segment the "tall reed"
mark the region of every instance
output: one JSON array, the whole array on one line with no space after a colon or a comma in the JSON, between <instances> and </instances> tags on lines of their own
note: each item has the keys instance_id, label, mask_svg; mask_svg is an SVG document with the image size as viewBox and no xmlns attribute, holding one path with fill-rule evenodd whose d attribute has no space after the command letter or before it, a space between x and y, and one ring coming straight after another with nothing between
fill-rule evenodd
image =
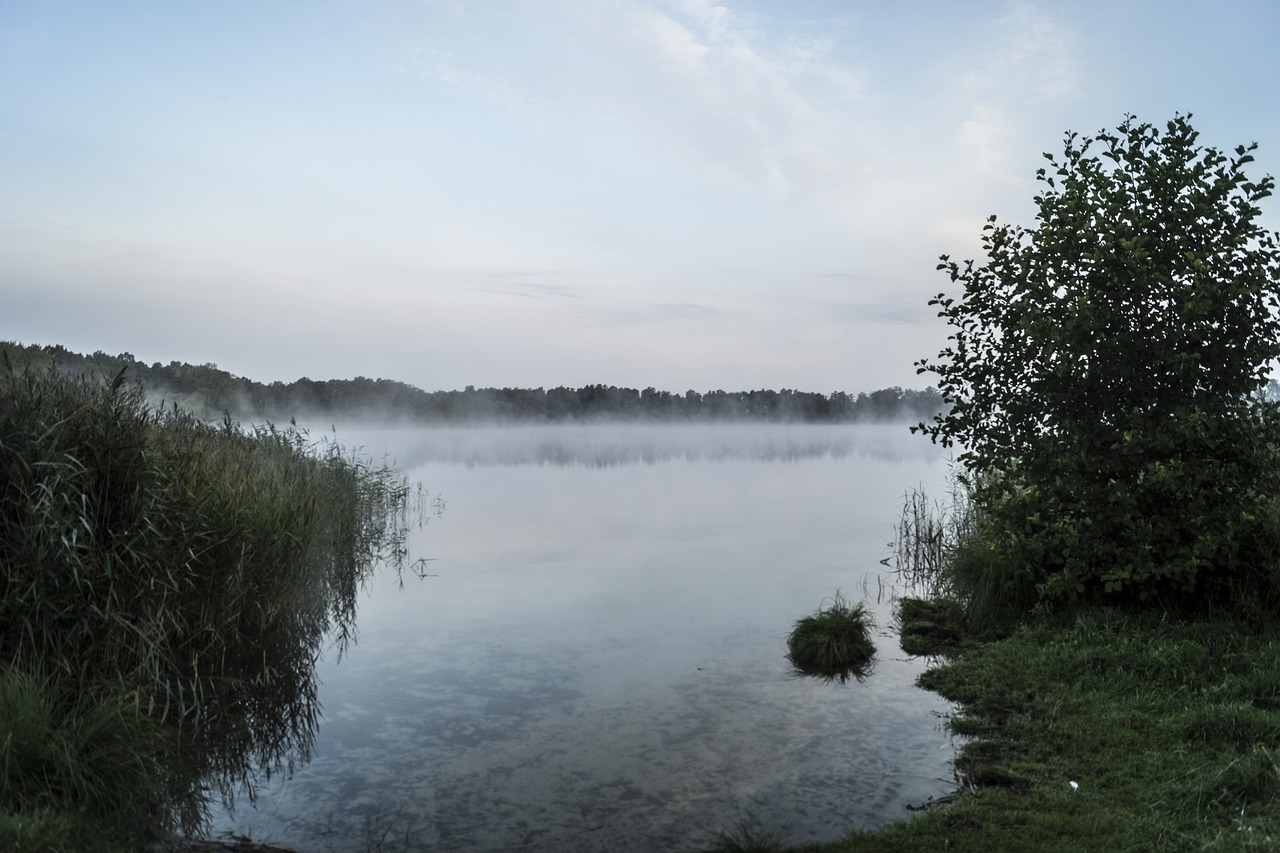
<instances>
[{"instance_id":1,"label":"tall reed","mask_svg":"<svg viewBox=\"0 0 1280 853\"><path fill-rule=\"evenodd\" d=\"M1036 605L1039 598L1032 569L1009 558L998 546L999 532L992 529L974 495L974 485L965 471L955 471L950 479L947 500L931 502L922 490L913 490L906 495L894 542L895 568L909 595L920 598L952 602L961 609L970 631L981 633L1003 630Z\"/></svg>"},{"instance_id":2,"label":"tall reed","mask_svg":"<svg viewBox=\"0 0 1280 853\"><path fill-rule=\"evenodd\" d=\"M285 767L309 754L317 715L314 665L328 636L342 646L353 637L357 593L378 564L405 568L407 531L423 519L422 494L386 466L375 466L329 442L314 443L297 427L243 429L229 420L211 426L178 409L153 410L121 374L105 384L65 378L45 369L5 367L0 373L0 666L19 681L27 673L45 673L52 683L54 719L72 719L85 701L113 702L126 695L147 718L175 737L181 759L164 773L166 810L175 824L191 830L204 818L206 785L228 796L240 785L253 785L259 770ZM27 802L0 791L0 809L24 809Z\"/></svg>"},{"instance_id":3,"label":"tall reed","mask_svg":"<svg viewBox=\"0 0 1280 853\"><path fill-rule=\"evenodd\" d=\"M904 496L904 503L893 544L895 569L909 592L928 598L949 596L956 594L955 579L950 570L957 551L977 536L977 518L970 503L968 482L962 472L954 472L948 482L948 495L945 501L930 500L922 489L913 489Z\"/></svg>"}]
</instances>

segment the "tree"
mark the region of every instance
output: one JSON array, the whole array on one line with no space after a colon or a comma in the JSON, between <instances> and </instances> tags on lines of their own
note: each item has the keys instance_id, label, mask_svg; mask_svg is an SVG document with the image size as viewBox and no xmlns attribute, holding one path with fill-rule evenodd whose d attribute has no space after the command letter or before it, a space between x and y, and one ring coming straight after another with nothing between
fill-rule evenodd
<instances>
[{"instance_id":1,"label":"tree","mask_svg":"<svg viewBox=\"0 0 1280 853\"><path fill-rule=\"evenodd\" d=\"M1260 227L1258 203L1274 190L1271 176L1253 182L1243 174L1257 144L1235 148L1233 157L1199 144L1189 116L1178 115L1160 129L1129 117L1113 132L1066 136L1063 156L1037 172L1042 188L1034 230L998 223L993 215L984 228L985 264L957 263L944 254L938 267L964 288L960 298L940 294L932 301L953 331L937 361L919 361L918 372L934 372L949 411L916 428L944 445L960 445L993 565L1005 565L1009 581L1032 586L1040 596L1161 598L1214 595L1271 584L1280 548L1280 414L1257 393L1280 352L1280 236Z\"/></svg>"}]
</instances>

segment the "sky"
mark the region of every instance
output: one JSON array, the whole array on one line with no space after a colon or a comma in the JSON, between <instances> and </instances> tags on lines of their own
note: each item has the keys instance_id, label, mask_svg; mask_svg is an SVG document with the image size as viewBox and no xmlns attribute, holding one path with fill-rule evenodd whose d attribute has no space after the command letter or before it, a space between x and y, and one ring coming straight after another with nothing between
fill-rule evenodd
<instances>
[{"instance_id":1,"label":"sky","mask_svg":"<svg viewBox=\"0 0 1280 853\"><path fill-rule=\"evenodd\" d=\"M1128 113L1156 124L1188 112L1205 145L1261 144L1249 175L1280 174L1280 4L1272 0L897 0L297 0L0 0L0 339L132 355L145 362L212 364L260 382L367 377L401 380L428 390L601 384L675 391L790 389L827 393L929 385L914 366L946 345L947 328L927 301L952 285L936 267L939 254L979 258L985 217L1032 226L1042 152L1060 152L1065 131L1092 133L1119 125ZM1266 228L1280 228L1277 204L1264 205Z\"/></svg>"}]
</instances>

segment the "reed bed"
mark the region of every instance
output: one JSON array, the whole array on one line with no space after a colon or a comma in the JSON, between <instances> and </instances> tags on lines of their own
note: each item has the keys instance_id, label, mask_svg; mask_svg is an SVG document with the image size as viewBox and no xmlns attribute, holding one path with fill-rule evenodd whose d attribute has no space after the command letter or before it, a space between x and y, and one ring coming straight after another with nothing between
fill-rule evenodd
<instances>
[{"instance_id":1,"label":"reed bed","mask_svg":"<svg viewBox=\"0 0 1280 853\"><path fill-rule=\"evenodd\" d=\"M947 498L941 501L929 499L922 489L914 489L906 493L893 544L895 570L908 592L926 598L947 596L955 593L950 567L956 553L977 535L977 519L968 500L969 485L962 473L956 472L950 478Z\"/></svg>"},{"instance_id":2,"label":"reed bed","mask_svg":"<svg viewBox=\"0 0 1280 853\"><path fill-rule=\"evenodd\" d=\"M155 409L121 375L108 382L72 380L36 367L0 369L0 693L9 698L0 708L12 737L4 741L0 814L57 816L64 807L97 825L81 808L85 789L100 790L140 833L199 828L210 794L230 796L237 788L309 755L317 714L314 664L329 636L342 648L353 638L357 594L375 568L385 563L403 571L407 531L424 518L423 495L386 466L375 466L329 442L314 442L296 426L243 429L228 419L213 426L175 408ZM94 783L63 784L69 774L28 761L29 753L76 754L57 744L85 730L110 732L137 753L121 767L149 767L150 788L119 784L89 752L77 760ZM124 807L140 789L153 807L143 815Z\"/></svg>"}]
</instances>

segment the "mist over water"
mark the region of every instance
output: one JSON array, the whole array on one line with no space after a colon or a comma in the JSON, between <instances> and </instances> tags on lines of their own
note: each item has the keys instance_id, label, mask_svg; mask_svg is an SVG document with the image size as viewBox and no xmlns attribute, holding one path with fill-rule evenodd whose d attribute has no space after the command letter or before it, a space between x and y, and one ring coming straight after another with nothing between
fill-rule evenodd
<instances>
[{"instance_id":1,"label":"mist over water","mask_svg":"<svg viewBox=\"0 0 1280 853\"><path fill-rule=\"evenodd\" d=\"M720 460L793 461L809 458L867 457L889 461L937 461L940 453L924 438L911 435L906 425L750 424L681 424L623 423L578 425L437 427L371 427L367 425L330 426L340 436L356 437L361 448L376 455L391 454L403 469L435 461L471 465L582 465L599 467L678 460Z\"/></svg>"},{"instance_id":2,"label":"mist over water","mask_svg":"<svg viewBox=\"0 0 1280 853\"><path fill-rule=\"evenodd\" d=\"M447 509L412 541L413 556L431 557L427 578L380 576L360 606L358 642L341 662L321 661L323 709L313 761L217 824L305 851L364 849L367 842L408 836L410 850L679 851L706 845L717 830L770 830L793 842L828 839L909 815L906 805L950 790L952 746L939 724L944 702L912 685L923 664L905 657L889 629L888 571L881 566L905 490L922 485L938 492L947 470L942 452L900 426L592 426L409 430L338 427L339 439L394 458L404 472L444 499ZM838 590L855 600L868 594L885 630L873 676L844 686L795 677L785 659L785 638L793 623Z\"/></svg>"}]
</instances>

